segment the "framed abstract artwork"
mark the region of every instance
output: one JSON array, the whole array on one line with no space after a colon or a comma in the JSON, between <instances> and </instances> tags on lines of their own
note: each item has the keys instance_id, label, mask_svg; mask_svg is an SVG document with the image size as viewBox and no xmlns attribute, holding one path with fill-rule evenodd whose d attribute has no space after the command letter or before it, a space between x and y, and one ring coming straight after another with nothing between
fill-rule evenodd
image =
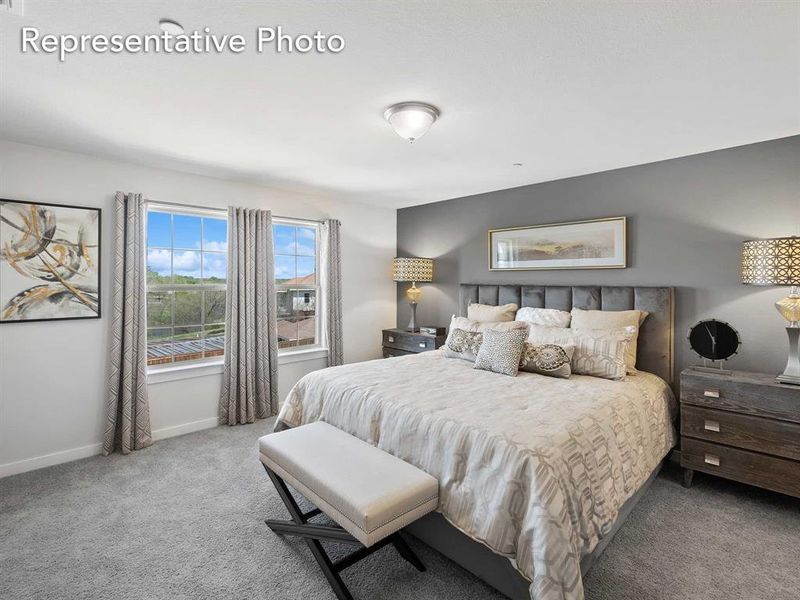
<instances>
[{"instance_id":1,"label":"framed abstract artwork","mask_svg":"<svg viewBox=\"0 0 800 600\"><path fill-rule=\"evenodd\" d=\"M0 323L101 318L100 275L101 209L0 199Z\"/></svg>"},{"instance_id":2,"label":"framed abstract artwork","mask_svg":"<svg viewBox=\"0 0 800 600\"><path fill-rule=\"evenodd\" d=\"M626 216L600 219L488 230L488 257L490 270L586 269L626 268Z\"/></svg>"}]
</instances>

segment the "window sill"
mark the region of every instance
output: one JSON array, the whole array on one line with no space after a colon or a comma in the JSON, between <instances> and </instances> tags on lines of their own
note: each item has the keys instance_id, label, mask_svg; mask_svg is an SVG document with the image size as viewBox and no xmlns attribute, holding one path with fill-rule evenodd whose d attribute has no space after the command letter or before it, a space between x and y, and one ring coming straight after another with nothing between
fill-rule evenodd
<instances>
[{"instance_id":1,"label":"window sill","mask_svg":"<svg viewBox=\"0 0 800 600\"><path fill-rule=\"evenodd\" d=\"M155 384L186 379L214 375L223 373L223 360L218 360L212 362L194 363L179 365L173 365L165 367L157 367L148 369L147 376L147 380L148 384Z\"/></svg>"},{"instance_id":2,"label":"window sill","mask_svg":"<svg viewBox=\"0 0 800 600\"><path fill-rule=\"evenodd\" d=\"M151 368L147 372L147 384L156 384L192 378L221 374L223 370L223 360L218 361ZM278 366L300 362L322 359L328 357L328 350L324 348L314 348L278 353Z\"/></svg>"},{"instance_id":3,"label":"window sill","mask_svg":"<svg viewBox=\"0 0 800 600\"><path fill-rule=\"evenodd\" d=\"M315 360L323 358L327 358L328 354L327 348L314 347L312 348L302 349L289 351L279 352L278 357L278 364L281 365L304 361Z\"/></svg>"}]
</instances>

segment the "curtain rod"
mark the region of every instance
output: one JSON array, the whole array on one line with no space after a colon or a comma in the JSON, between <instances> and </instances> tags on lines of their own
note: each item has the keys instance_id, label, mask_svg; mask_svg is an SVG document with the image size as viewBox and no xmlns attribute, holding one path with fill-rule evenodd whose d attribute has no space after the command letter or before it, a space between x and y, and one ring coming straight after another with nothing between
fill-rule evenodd
<instances>
[{"instance_id":1,"label":"curtain rod","mask_svg":"<svg viewBox=\"0 0 800 600\"><path fill-rule=\"evenodd\" d=\"M225 212L227 215L227 208L229 207L222 208L207 206L187 204L154 200L147 200L148 203L179 208L200 210L216 212ZM315 219L307 219L303 218L282 216L273 214L272 217L275 219L302 222L325 223L323 220Z\"/></svg>"}]
</instances>

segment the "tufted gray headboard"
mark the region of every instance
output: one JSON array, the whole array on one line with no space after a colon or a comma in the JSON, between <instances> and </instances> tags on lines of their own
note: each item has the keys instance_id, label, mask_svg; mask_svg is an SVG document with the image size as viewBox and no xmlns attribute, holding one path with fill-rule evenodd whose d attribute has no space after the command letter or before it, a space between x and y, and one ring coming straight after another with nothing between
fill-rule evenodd
<instances>
[{"instance_id":1,"label":"tufted gray headboard","mask_svg":"<svg viewBox=\"0 0 800 600\"><path fill-rule=\"evenodd\" d=\"M459 297L459 315L466 316L468 303L475 302L492 305L514 303L521 307L551 308L570 311L573 307L590 310L644 310L650 313L641 328L638 339L637 368L656 374L669 383L673 383L673 344L674 326L673 287L605 286L552 286L493 284L460 284Z\"/></svg>"}]
</instances>

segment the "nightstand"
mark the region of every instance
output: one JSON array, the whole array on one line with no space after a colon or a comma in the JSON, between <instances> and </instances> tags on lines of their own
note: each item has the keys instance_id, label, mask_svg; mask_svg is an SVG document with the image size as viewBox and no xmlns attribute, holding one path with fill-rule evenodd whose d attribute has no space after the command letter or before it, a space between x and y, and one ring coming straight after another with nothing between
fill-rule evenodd
<instances>
[{"instance_id":1,"label":"nightstand","mask_svg":"<svg viewBox=\"0 0 800 600\"><path fill-rule=\"evenodd\" d=\"M778 383L774 375L735 371L729 374L719 374L690 369L681 372L680 396L681 408L681 465L684 469L684 485L689 488L695 470L753 485L800 498L800 387Z\"/></svg>"},{"instance_id":2,"label":"nightstand","mask_svg":"<svg viewBox=\"0 0 800 600\"><path fill-rule=\"evenodd\" d=\"M445 343L447 336L445 335L436 336L419 333L414 333L401 329L387 329L382 331L383 339L383 354L384 358L417 353L437 349Z\"/></svg>"}]
</instances>

